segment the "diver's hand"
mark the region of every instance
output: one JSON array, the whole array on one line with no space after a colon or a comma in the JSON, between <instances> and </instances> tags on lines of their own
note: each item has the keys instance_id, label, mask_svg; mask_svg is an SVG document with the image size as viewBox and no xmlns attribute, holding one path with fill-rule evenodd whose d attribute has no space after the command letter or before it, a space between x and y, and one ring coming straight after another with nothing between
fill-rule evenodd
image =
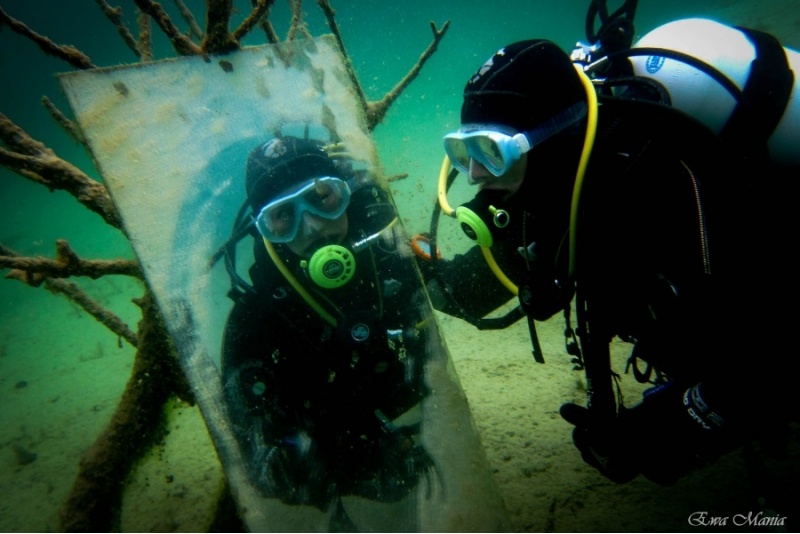
<instances>
[{"instance_id":1,"label":"diver's hand","mask_svg":"<svg viewBox=\"0 0 800 534\"><path fill-rule=\"evenodd\" d=\"M700 386L683 391L669 384L647 391L643 402L630 409L622 409L616 418L599 425L587 409L574 404L566 404L561 407L561 416L575 427L572 439L585 461L613 481L623 483L632 480L639 472L655 483L666 485L672 484L689 472L713 462L719 455L732 449L737 443L722 418L709 409L702 396Z\"/></svg>"}]
</instances>

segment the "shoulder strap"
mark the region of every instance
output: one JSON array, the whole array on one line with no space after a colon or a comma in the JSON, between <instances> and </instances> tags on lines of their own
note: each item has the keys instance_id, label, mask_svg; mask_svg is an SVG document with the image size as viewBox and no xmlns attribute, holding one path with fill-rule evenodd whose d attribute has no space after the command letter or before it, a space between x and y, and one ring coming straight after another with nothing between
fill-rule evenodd
<instances>
[{"instance_id":1,"label":"shoulder strap","mask_svg":"<svg viewBox=\"0 0 800 534\"><path fill-rule=\"evenodd\" d=\"M751 63L750 73L744 88L742 97L720 134L722 138L731 143L739 149L743 149L755 156L767 156L766 143L784 114L789 101L794 83L794 75L790 67L784 50L780 43L774 36L760 31L736 27L746 35L755 46L756 56Z\"/></svg>"}]
</instances>

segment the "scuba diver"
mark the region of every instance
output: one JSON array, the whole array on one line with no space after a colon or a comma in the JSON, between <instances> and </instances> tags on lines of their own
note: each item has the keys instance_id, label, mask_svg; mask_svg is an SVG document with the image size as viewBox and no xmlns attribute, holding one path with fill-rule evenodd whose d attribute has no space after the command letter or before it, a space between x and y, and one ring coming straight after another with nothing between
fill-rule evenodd
<instances>
[{"instance_id":1,"label":"scuba diver","mask_svg":"<svg viewBox=\"0 0 800 534\"><path fill-rule=\"evenodd\" d=\"M395 211L388 194L377 185L369 172L321 141L281 135L257 146L249 155L246 167L246 201L226 253L233 284L231 295L235 302L225 328L222 356L223 385L235 434L249 463L253 483L265 495L289 504L306 504L331 513L337 529L354 529L342 508L341 496L357 496L380 502L396 502L413 495L414 488L433 468L432 459L419 443L421 402L428 393L424 378L425 333L420 280L411 261L396 261ZM249 271L250 285L235 274L235 242L245 235L253 235L255 260Z\"/></svg>"},{"instance_id":2,"label":"scuba diver","mask_svg":"<svg viewBox=\"0 0 800 534\"><path fill-rule=\"evenodd\" d=\"M633 1L612 16L594 1L590 13L602 12L608 25L592 43L571 57L550 40L534 39L508 44L492 56L465 84L460 129L444 137L446 157L440 177L439 200L419 261L435 307L484 328L502 328L527 315L538 361L534 322L564 312L568 352L587 379L587 406L563 404L560 415L574 427L573 440L584 460L614 482L626 482L641 474L658 484L667 484L735 449L754 446L775 452L784 449L795 414L787 350L774 312L792 264L787 255L787 183L798 172L798 134L776 141L770 137L786 124L794 79L783 48L767 33L727 28L755 47L754 73L731 106L729 122L719 132L679 108L652 70L636 72L629 59L638 54L649 67L656 67L669 51L631 48ZM628 366L640 382L651 384L637 403L624 398L610 359L610 343L615 338L631 344ZM457 219L476 246L450 259L440 259L435 240L439 211ZM473 199L454 209L447 200L447 191L460 172L478 190ZM517 295L519 306L494 325L485 316ZM776 144L790 147L795 161L775 161ZM709 70L708 83L717 84L724 76ZM573 305L578 327L571 327Z\"/></svg>"}]
</instances>

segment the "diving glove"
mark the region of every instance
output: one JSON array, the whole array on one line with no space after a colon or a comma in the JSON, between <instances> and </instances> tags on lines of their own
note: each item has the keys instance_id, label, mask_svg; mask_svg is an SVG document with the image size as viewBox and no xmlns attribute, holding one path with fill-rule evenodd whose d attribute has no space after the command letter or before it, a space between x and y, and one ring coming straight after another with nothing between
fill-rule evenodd
<instances>
[{"instance_id":1,"label":"diving glove","mask_svg":"<svg viewBox=\"0 0 800 534\"><path fill-rule=\"evenodd\" d=\"M572 403L564 404L560 411L563 418L576 427L573 431L573 442L580 451L583 459L611 480L620 483L628 482L640 473L653 482L664 485L674 484L678 479L691 471L712 463L721 455L733 449L737 441L721 416L713 411L703 397L701 384L683 391L671 382L646 391L642 402L630 409L622 408L615 419L599 422L587 409Z\"/></svg>"}]
</instances>

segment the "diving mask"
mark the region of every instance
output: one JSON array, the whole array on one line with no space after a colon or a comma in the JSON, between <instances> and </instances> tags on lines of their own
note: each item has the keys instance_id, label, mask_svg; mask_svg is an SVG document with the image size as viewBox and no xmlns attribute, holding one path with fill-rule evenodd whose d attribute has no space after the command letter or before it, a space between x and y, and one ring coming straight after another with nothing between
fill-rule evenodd
<instances>
[{"instance_id":1,"label":"diving mask","mask_svg":"<svg viewBox=\"0 0 800 534\"><path fill-rule=\"evenodd\" d=\"M586 113L586 105L580 101L531 130L520 132L500 125L474 124L463 125L461 129L444 137L444 148L453 166L462 173L469 174L470 159L474 159L496 177L504 175L523 155L537 145L581 119Z\"/></svg>"},{"instance_id":2,"label":"diving mask","mask_svg":"<svg viewBox=\"0 0 800 534\"><path fill-rule=\"evenodd\" d=\"M327 219L334 220L342 216L349 204L351 196L350 188L345 181L339 178L327 176L326 177L314 178L298 189L293 190L263 207L256 218L255 223L258 230L264 238L273 243L286 243L294 241L303 218L303 214L307 213Z\"/></svg>"}]
</instances>

